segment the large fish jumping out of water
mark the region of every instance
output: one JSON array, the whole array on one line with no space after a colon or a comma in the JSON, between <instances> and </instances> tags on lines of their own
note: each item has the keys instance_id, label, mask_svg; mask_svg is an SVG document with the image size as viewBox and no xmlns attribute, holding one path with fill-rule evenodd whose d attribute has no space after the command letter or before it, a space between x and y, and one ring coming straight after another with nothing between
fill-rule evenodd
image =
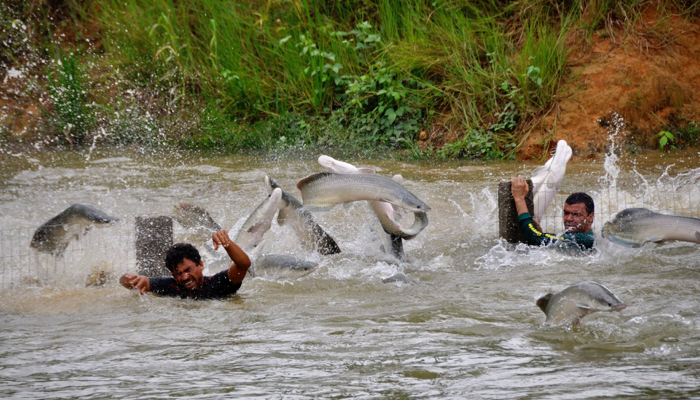
<instances>
[{"instance_id":1,"label":"large fish jumping out of water","mask_svg":"<svg viewBox=\"0 0 700 400\"><path fill-rule=\"evenodd\" d=\"M79 203L71 206L42 225L35 231L30 246L38 251L52 254L56 256L61 256L72 238L77 238L84 235L92 226L101 227L107 226L119 220L109 215L89 204L83 203Z\"/></svg>"},{"instance_id":2,"label":"large fish jumping out of water","mask_svg":"<svg viewBox=\"0 0 700 400\"><path fill-rule=\"evenodd\" d=\"M614 219L605 223L602 230L602 236L615 243L630 247L639 247L648 242L658 243L669 240L675 240L696 243L700 243L700 219L696 218L680 216L660 214L644 208L629 208L617 213Z\"/></svg>"},{"instance_id":3,"label":"large fish jumping out of water","mask_svg":"<svg viewBox=\"0 0 700 400\"><path fill-rule=\"evenodd\" d=\"M604 286L598 283L590 281L575 284L555 294L549 293L537 300L536 304L546 315L546 319L545 323L555 325L572 324L576 324L585 316L595 312L606 311L619 311L627 307L617 296Z\"/></svg>"},{"instance_id":4,"label":"large fish jumping out of water","mask_svg":"<svg viewBox=\"0 0 700 400\"><path fill-rule=\"evenodd\" d=\"M401 215L398 211L398 207L390 203L383 201L369 201L370 208L373 210L381 227L380 228L372 227L379 240L382 248L385 253L391 254L399 260L403 260L403 248L402 239L411 240L429 224L426 212L414 212L415 221L411 228L405 229L401 227L400 223ZM334 158L325 155L321 155L318 160L319 164L332 172L340 174L376 174L375 170L368 168L358 168L351 164L333 159ZM403 183L403 177L398 174L391 178L399 184Z\"/></svg>"},{"instance_id":5,"label":"large fish jumping out of water","mask_svg":"<svg viewBox=\"0 0 700 400\"><path fill-rule=\"evenodd\" d=\"M234 241L245 251L250 251L259 245L262 240L264 234L271 228L272 220L282 204L282 189L276 189L271 191L267 198L262 201L251 214L240 229Z\"/></svg>"},{"instance_id":6,"label":"large fish jumping out of water","mask_svg":"<svg viewBox=\"0 0 700 400\"><path fill-rule=\"evenodd\" d=\"M328 210L337 204L363 200L374 201L384 201L414 212L426 212L431 208L400 184L390 178L379 175L367 174L338 174L330 172L324 172L311 175L298 181L297 188L301 191L304 208L311 210Z\"/></svg>"},{"instance_id":7,"label":"large fish jumping out of water","mask_svg":"<svg viewBox=\"0 0 700 400\"><path fill-rule=\"evenodd\" d=\"M369 201L370 206L377 216L382 226L387 233L394 235L406 240L410 240L419 234L428 224L428 218L426 212L414 212L415 219L413 225L409 228L402 228L399 223L401 216L397 206L385 201ZM368 168L357 168L351 164L336 160L328 156L323 155L318 158L319 164L338 174L374 174L375 170ZM402 185L403 177L398 174L391 178L396 182Z\"/></svg>"},{"instance_id":8,"label":"large fish jumping out of water","mask_svg":"<svg viewBox=\"0 0 700 400\"><path fill-rule=\"evenodd\" d=\"M218 223L214 221L207 211L201 207L188 202L181 202L174 206L174 217L177 222L185 228L198 229L204 229L208 231L208 233L214 233L220 231L222 228Z\"/></svg>"},{"instance_id":9,"label":"large fish jumping out of water","mask_svg":"<svg viewBox=\"0 0 700 400\"><path fill-rule=\"evenodd\" d=\"M544 215L547 208L552 201L562 182L565 172L567 163L571 157L572 153L572 149L564 140L560 140L557 145L554 156L549 159L544 165L537 168L533 171L531 179L533 184L532 193L533 191L533 202L534 206L533 215L534 219L538 221Z\"/></svg>"},{"instance_id":10,"label":"large fish jumping out of water","mask_svg":"<svg viewBox=\"0 0 700 400\"><path fill-rule=\"evenodd\" d=\"M277 221L280 226L289 225L295 232L298 238L302 244L311 250L315 249L320 253L324 255L336 254L342 252L335 241L315 220L311 212L304 209L302 203L297 199L282 189L273 179L265 176L265 185L269 193L275 190L281 190L281 199L280 210Z\"/></svg>"}]
</instances>

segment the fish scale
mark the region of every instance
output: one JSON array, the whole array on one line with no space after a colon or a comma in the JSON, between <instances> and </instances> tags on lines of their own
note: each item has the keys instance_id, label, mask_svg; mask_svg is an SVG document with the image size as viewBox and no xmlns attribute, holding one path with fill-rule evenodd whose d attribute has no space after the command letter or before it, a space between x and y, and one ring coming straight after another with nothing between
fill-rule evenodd
<instances>
[{"instance_id":1,"label":"fish scale","mask_svg":"<svg viewBox=\"0 0 700 400\"><path fill-rule=\"evenodd\" d=\"M300 180L297 184L297 188L301 191L304 208L312 210L323 210L328 209L337 204L363 200L372 201L385 201L414 212L424 212L430 210L429 206L414 195L403 186L389 178L380 175L360 174L337 174L328 172L314 174Z\"/></svg>"},{"instance_id":2,"label":"fish scale","mask_svg":"<svg viewBox=\"0 0 700 400\"><path fill-rule=\"evenodd\" d=\"M700 219L696 218L656 213L644 208L630 208L621 211L610 221L606 222L602 230L602 236L615 243L630 247L639 247L648 242L662 242L668 240L675 240L700 243Z\"/></svg>"}]
</instances>

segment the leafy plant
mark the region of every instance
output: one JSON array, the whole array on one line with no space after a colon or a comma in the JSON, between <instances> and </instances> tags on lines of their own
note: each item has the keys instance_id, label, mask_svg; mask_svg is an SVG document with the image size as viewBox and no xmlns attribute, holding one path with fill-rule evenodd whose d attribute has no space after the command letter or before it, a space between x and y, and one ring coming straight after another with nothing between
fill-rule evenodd
<instances>
[{"instance_id":1,"label":"leafy plant","mask_svg":"<svg viewBox=\"0 0 700 400\"><path fill-rule=\"evenodd\" d=\"M466 136L454 142L446 144L438 153L442 158L450 158L461 157L477 159L499 159L504 158L505 154L500 148L497 142L498 138L493 132L480 129L473 129Z\"/></svg>"},{"instance_id":2,"label":"leafy plant","mask_svg":"<svg viewBox=\"0 0 700 400\"><path fill-rule=\"evenodd\" d=\"M662 131L657 134L659 138L659 151L663 151L666 145L675 141L675 137L674 136L671 132L667 131ZM676 149L676 146L672 145L671 144L671 148Z\"/></svg>"},{"instance_id":3,"label":"leafy plant","mask_svg":"<svg viewBox=\"0 0 700 400\"><path fill-rule=\"evenodd\" d=\"M94 124L94 114L87 102L87 92L83 82L83 73L77 58L72 54L65 56L61 54L54 62L48 73L48 84L46 88L53 107L51 111L46 112L49 122L57 133L62 136L71 144L85 144L90 130Z\"/></svg>"}]
</instances>

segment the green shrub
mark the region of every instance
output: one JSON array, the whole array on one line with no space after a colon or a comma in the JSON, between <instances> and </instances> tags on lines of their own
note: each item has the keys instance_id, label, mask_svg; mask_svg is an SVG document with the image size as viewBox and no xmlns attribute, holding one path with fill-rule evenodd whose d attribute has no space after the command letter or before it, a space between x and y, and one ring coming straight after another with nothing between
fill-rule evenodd
<instances>
[{"instance_id":1,"label":"green shrub","mask_svg":"<svg viewBox=\"0 0 700 400\"><path fill-rule=\"evenodd\" d=\"M47 74L48 82L46 88L52 108L46 112L48 122L61 140L65 139L71 144L81 145L87 142L88 135L95 122L94 113L88 102L87 89L84 84L84 75L80 64L75 55L71 53L67 56L60 54L53 62Z\"/></svg>"}]
</instances>

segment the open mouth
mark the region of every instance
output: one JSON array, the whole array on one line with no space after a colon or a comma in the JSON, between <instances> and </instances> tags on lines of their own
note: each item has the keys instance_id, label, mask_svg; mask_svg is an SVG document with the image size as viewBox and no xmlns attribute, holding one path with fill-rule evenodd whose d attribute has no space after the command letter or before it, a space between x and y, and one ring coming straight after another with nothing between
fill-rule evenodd
<instances>
[{"instance_id":1,"label":"open mouth","mask_svg":"<svg viewBox=\"0 0 700 400\"><path fill-rule=\"evenodd\" d=\"M185 288L189 290L192 290L196 288L197 287L197 283L194 278L192 278L182 282L181 285Z\"/></svg>"}]
</instances>

